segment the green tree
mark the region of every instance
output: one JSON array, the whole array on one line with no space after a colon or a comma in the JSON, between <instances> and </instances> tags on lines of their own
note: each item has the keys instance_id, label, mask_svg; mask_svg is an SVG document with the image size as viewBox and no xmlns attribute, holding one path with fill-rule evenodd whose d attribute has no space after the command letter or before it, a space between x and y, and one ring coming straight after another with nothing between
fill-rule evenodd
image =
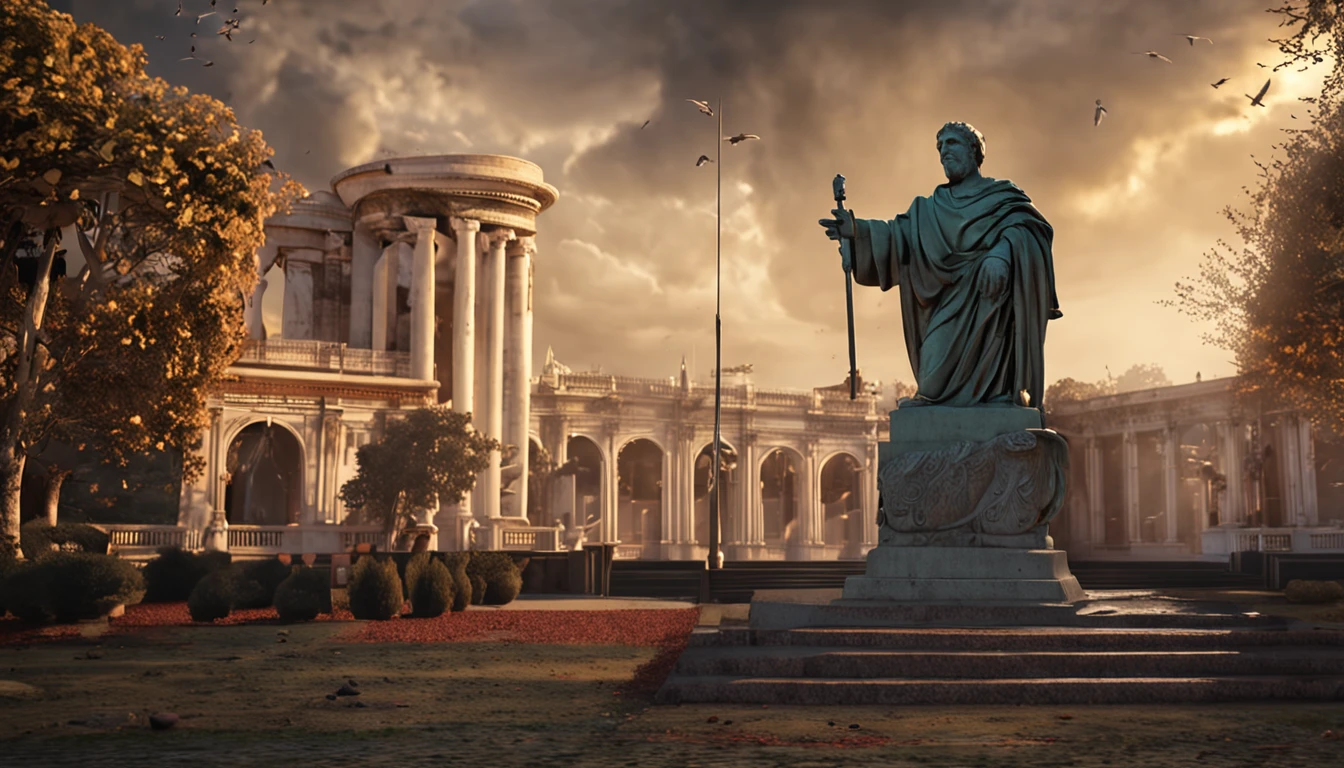
<instances>
[{"instance_id":1,"label":"green tree","mask_svg":"<svg viewBox=\"0 0 1344 768\"><path fill-rule=\"evenodd\" d=\"M1328 57L1334 62L1319 96L1305 99L1313 120L1308 128L1290 130L1272 162L1259 162L1261 183L1249 192L1245 211L1225 209L1242 243L1239 248L1220 241L1201 263L1198 277L1178 282L1174 306L1214 327L1205 340L1232 352L1238 369L1238 395L1249 403L1265 398L1300 409L1327 433L1344 434L1344 111L1340 98L1344 91L1344 5L1336 0L1295 0L1269 10L1280 16L1287 33L1276 42L1284 56L1281 66L1322 63Z\"/></svg>"},{"instance_id":2,"label":"green tree","mask_svg":"<svg viewBox=\"0 0 1344 768\"><path fill-rule=\"evenodd\" d=\"M260 172L272 153L258 132L241 129L225 105L146 76L144 50L120 45L106 31L51 10L42 0L0 0L0 307L0 537L17 544L21 479L29 452L51 437L96 448L107 462L124 466L131 456L172 448L184 453L183 480L192 481L203 467L190 451L204 424L206 392L221 380L244 335L240 309L256 282L256 251L262 244L264 219L285 209L302 189L280 174ZM67 279L52 273L61 245L80 271Z\"/></svg>"},{"instance_id":3,"label":"green tree","mask_svg":"<svg viewBox=\"0 0 1344 768\"><path fill-rule=\"evenodd\" d=\"M500 450L499 442L473 430L469 414L454 413L448 406L437 405L410 411L401 419L389 419L381 439L360 447L356 454L357 475L342 486L340 497L352 514L353 521L382 523L389 531L408 521L415 509L436 508L439 503L459 503L466 492L472 490L477 475L488 467L490 450Z\"/></svg>"},{"instance_id":4,"label":"green tree","mask_svg":"<svg viewBox=\"0 0 1344 768\"><path fill-rule=\"evenodd\" d=\"M1121 393L1171 386L1172 384L1161 366L1154 364L1135 364L1114 380L1114 392Z\"/></svg>"},{"instance_id":5,"label":"green tree","mask_svg":"<svg viewBox=\"0 0 1344 768\"><path fill-rule=\"evenodd\" d=\"M1045 392L1043 404L1048 412L1053 406L1115 394L1116 388L1113 380L1108 380L1092 383L1076 380L1072 378L1062 378L1049 386Z\"/></svg>"}]
</instances>

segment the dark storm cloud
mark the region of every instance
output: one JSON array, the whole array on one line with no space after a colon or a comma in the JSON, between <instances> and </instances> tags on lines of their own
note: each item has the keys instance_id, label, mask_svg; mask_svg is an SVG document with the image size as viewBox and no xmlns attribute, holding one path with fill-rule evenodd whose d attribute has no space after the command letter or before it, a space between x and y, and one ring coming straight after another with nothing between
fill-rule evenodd
<instances>
[{"instance_id":1,"label":"dark storm cloud","mask_svg":"<svg viewBox=\"0 0 1344 768\"><path fill-rule=\"evenodd\" d=\"M762 385L806 387L843 377L844 327L843 282L833 249L814 222L830 209L830 178L838 171L849 176L850 202L861 216L891 217L941 181L933 135L946 120L967 120L987 135L986 175L1016 180L1055 225L1058 289L1067 317L1051 327L1047 375L1092 378L1134 362L1162 362L1177 381L1216 371L1225 354L1199 347L1197 326L1154 305L1226 229L1216 212L1255 177L1247 153L1267 153L1291 110L1291 76L1276 77L1271 106L1249 122L1242 92L1258 89L1274 28L1264 0L1073 2L1066 0L873 2L606 0L296 0L241 3L243 25L232 44L214 35L217 25L172 18L177 2L73 0L66 9L148 49L154 73L229 101L243 123L261 129L278 152L276 161L311 188L325 188L332 175L387 148L403 153L498 152L534 159L561 190L561 202L541 217L536 346L554 345L559 358L635 375L669 375L685 349L708 361L713 338L714 166L694 167L700 153L716 156L716 125L684 99L725 100L725 133L753 132L764 140L723 149L725 362L753 362ZM870 377L908 376L896 297L861 288L856 294L861 365ZM213 68L176 62L194 29ZM1100 128L1092 127L1092 105L1100 97L1111 112ZM1131 53L1151 48L1174 59L1169 65ZM1188 46L1184 33L1212 37L1214 45ZM205 0L187 1L191 16L209 9ZM1224 75L1233 79L1218 92L1208 85Z\"/></svg>"}]
</instances>

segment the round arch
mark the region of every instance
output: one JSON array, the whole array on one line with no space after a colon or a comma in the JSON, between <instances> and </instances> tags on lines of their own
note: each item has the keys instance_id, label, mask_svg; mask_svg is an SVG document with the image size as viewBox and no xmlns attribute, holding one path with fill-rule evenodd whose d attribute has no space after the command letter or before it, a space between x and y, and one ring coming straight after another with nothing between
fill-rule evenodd
<instances>
[{"instance_id":1,"label":"round arch","mask_svg":"<svg viewBox=\"0 0 1344 768\"><path fill-rule=\"evenodd\" d=\"M560 522L570 529L601 520L601 503L604 487L608 458L599 441L584 433L572 433L566 439L567 468L561 471L575 476L574 485L575 495L572 514L567 510L557 510Z\"/></svg>"},{"instance_id":2,"label":"round arch","mask_svg":"<svg viewBox=\"0 0 1344 768\"><path fill-rule=\"evenodd\" d=\"M625 437L617 444L617 453L618 457L623 450L632 443L639 441L646 441L651 443L666 455L667 449L661 440L651 433L647 434L636 434Z\"/></svg>"},{"instance_id":3,"label":"round arch","mask_svg":"<svg viewBox=\"0 0 1344 768\"><path fill-rule=\"evenodd\" d=\"M849 452L843 450L832 453L821 463L818 481L823 514L823 540L827 546L837 546L847 550L860 540L863 513L862 504L863 462Z\"/></svg>"},{"instance_id":4,"label":"round arch","mask_svg":"<svg viewBox=\"0 0 1344 768\"><path fill-rule=\"evenodd\" d=\"M800 498L803 491L803 485L799 477L806 465L800 452L790 446L774 445L763 449L757 468L760 485L761 503L764 526L764 538L767 546L786 547L802 543L801 516L806 507Z\"/></svg>"},{"instance_id":5,"label":"round arch","mask_svg":"<svg viewBox=\"0 0 1344 768\"><path fill-rule=\"evenodd\" d=\"M303 437L299 431L285 419L269 416L258 417L253 413L236 421L224 435L225 439L221 441L223 445L227 446L231 444L244 429L260 423L270 426L278 426L286 430L298 443L302 451L306 452L306 446Z\"/></svg>"},{"instance_id":6,"label":"round arch","mask_svg":"<svg viewBox=\"0 0 1344 768\"><path fill-rule=\"evenodd\" d=\"M302 515L305 464L302 442L290 427L273 420L255 420L235 431L227 445L224 461L227 474L224 503L227 522L237 525L284 525L300 523Z\"/></svg>"},{"instance_id":7,"label":"round arch","mask_svg":"<svg viewBox=\"0 0 1344 768\"><path fill-rule=\"evenodd\" d=\"M738 465L740 454L736 446L730 441L720 437L720 486L718 495L720 546L737 543L741 537L740 524L744 519L740 507L740 495L737 491L742 474ZM714 443L713 438L705 441L692 455L692 467L693 529L696 543L707 548L710 543L710 514Z\"/></svg>"},{"instance_id":8,"label":"round arch","mask_svg":"<svg viewBox=\"0 0 1344 768\"><path fill-rule=\"evenodd\" d=\"M623 543L637 546L654 545L641 551L643 555L656 555L662 538L662 521L664 492L663 481L666 453L656 440L644 437L636 437L623 442L617 452L617 494L616 525L617 539Z\"/></svg>"}]
</instances>

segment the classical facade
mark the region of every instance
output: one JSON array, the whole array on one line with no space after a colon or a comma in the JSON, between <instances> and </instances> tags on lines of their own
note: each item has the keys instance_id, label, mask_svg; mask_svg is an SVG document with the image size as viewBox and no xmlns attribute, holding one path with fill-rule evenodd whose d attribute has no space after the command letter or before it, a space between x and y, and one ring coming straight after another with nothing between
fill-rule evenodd
<instances>
[{"instance_id":1,"label":"classical facade","mask_svg":"<svg viewBox=\"0 0 1344 768\"><path fill-rule=\"evenodd\" d=\"M1309 421L1291 410L1270 408L1248 411L1234 398L1234 379L1219 379L1121 394L1052 406L1050 426L1063 434L1072 444L1071 485L1066 508L1050 526L1056 547L1067 549L1071 559L1175 560L1189 558L1226 559L1230 552L1249 550L1306 551L1344 551L1344 506L1340 491L1344 456L1336 447L1318 440Z\"/></svg>"},{"instance_id":2,"label":"classical facade","mask_svg":"<svg viewBox=\"0 0 1344 768\"><path fill-rule=\"evenodd\" d=\"M536 502L529 511L537 524L561 523L570 531L586 527L589 538L619 543L618 557L699 560L708 556L715 395L713 380L694 381L683 365L680 377L641 379L570 371L548 354L547 362L533 389L533 457L544 456L562 469L550 482L549 507ZM865 393L850 401L847 386L817 388L809 392L759 391L745 375L725 375L722 393L720 511L724 555L727 560L861 558L876 542L876 471L878 436L886 434L887 415L877 413L875 395Z\"/></svg>"},{"instance_id":3,"label":"classical facade","mask_svg":"<svg viewBox=\"0 0 1344 768\"><path fill-rule=\"evenodd\" d=\"M335 533L323 529L345 519L338 489L354 474L356 449L379 435L385 421L401 410L441 401L473 416L476 428L506 444L526 445L531 354L532 282L537 216L558 199L537 165L515 158L487 154L394 158L348 169L334 177L331 191L318 191L266 225L266 242L257 259L261 280L246 309L251 338L224 387L210 398L213 420L200 446L209 467L200 482L183 487L179 527L200 532L215 546L290 546L291 551L331 545ZM494 537L512 511L500 503L501 455L496 451L470 498L459 507L421 511L421 523L427 533L445 532L441 546L455 546L474 520ZM284 283L280 334L267 334L262 306L272 281Z\"/></svg>"}]
</instances>

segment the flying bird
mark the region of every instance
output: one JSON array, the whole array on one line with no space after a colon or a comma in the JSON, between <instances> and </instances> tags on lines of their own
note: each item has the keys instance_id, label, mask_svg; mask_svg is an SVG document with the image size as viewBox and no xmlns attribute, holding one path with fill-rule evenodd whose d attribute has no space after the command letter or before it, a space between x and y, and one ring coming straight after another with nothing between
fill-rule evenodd
<instances>
[{"instance_id":1,"label":"flying bird","mask_svg":"<svg viewBox=\"0 0 1344 768\"><path fill-rule=\"evenodd\" d=\"M1160 60L1169 63L1173 63L1170 59L1162 55L1155 51L1138 52L1131 52L1135 55L1145 55L1151 58Z\"/></svg>"},{"instance_id":2,"label":"flying bird","mask_svg":"<svg viewBox=\"0 0 1344 768\"><path fill-rule=\"evenodd\" d=\"M1248 94L1244 95L1251 100L1251 105L1255 106L1264 107L1262 100L1268 89L1271 81L1267 80L1257 94L1253 97Z\"/></svg>"},{"instance_id":3,"label":"flying bird","mask_svg":"<svg viewBox=\"0 0 1344 768\"><path fill-rule=\"evenodd\" d=\"M1212 87L1216 88L1220 87L1220 86L1225 83L1230 79L1225 77L1214 83L1211 83Z\"/></svg>"},{"instance_id":4,"label":"flying bird","mask_svg":"<svg viewBox=\"0 0 1344 768\"><path fill-rule=\"evenodd\" d=\"M263 161L263 165L271 169L271 170L275 170L275 167L270 159Z\"/></svg>"},{"instance_id":5,"label":"flying bird","mask_svg":"<svg viewBox=\"0 0 1344 768\"><path fill-rule=\"evenodd\" d=\"M212 15L216 15L216 12L212 11L205 13L201 14L196 17L196 23L199 24L202 19Z\"/></svg>"},{"instance_id":6,"label":"flying bird","mask_svg":"<svg viewBox=\"0 0 1344 768\"><path fill-rule=\"evenodd\" d=\"M724 137L724 141L730 142L730 145L735 145L750 140L760 140L759 135L751 134L741 133L731 137Z\"/></svg>"},{"instance_id":7,"label":"flying bird","mask_svg":"<svg viewBox=\"0 0 1344 768\"><path fill-rule=\"evenodd\" d=\"M1098 126L1107 112L1106 108L1102 104L1101 99L1096 99L1096 108L1094 114L1094 127Z\"/></svg>"},{"instance_id":8,"label":"flying bird","mask_svg":"<svg viewBox=\"0 0 1344 768\"><path fill-rule=\"evenodd\" d=\"M166 37L161 35L157 35L155 36L157 40L163 41L167 38Z\"/></svg>"},{"instance_id":9,"label":"flying bird","mask_svg":"<svg viewBox=\"0 0 1344 768\"><path fill-rule=\"evenodd\" d=\"M714 112L710 105L706 102L692 99L686 99L686 101L696 105L700 112L709 116L713 116Z\"/></svg>"},{"instance_id":10,"label":"flying bird","mask_svg":"<svg viewBox=\"0 0 1344 768\"><path fill-rule=\"evenodd\" d=\"M643 130L651 121L652 120L647 120L640 126L640 130Z\"/></svg>"},{"instance_id":11,"label":"flying bird","mask_svg":"<svg viewBox=\"0 0 1344 768\"><path fill-rule=\"evenodd\" d=\"M174 16L179 16L182 14L183 6L182 0L179 0L178 8Z\"/></svg>"},{"instance_id":12,"label":"flying bird","mask_svg":"<svg viewBox=\"0 0 1344 768\"><path fill-rule=\"evenodd\" d=\"M714 161L710 159L707 155L701 155L696 162L696 167L700 167L707 163L713 163Z\"/></svg>"},{"instance_id":13,"label":"flying bird","mask_svg":"<svg viewBox=\"0 0 1344 768\"><path fill-rule=\"evenodd\" d=\"M1178 35L1184 37L1189 41L1190 46L1194 46L1195 41L1200 40L1206 40L1211 44L1214 42L1209 38L1200 36L1192 35Z\"/></svg>"},{"instance_id":14,"label":"flying bird","mask_svg":"<svg viewBox=\"0 0 1344 768\"><path fill-rule=\"evenodd\" d=\"M1263 68L1267 68L1267 65L1257 62L1257 66Z\"/></svg>"}]
</instances>

